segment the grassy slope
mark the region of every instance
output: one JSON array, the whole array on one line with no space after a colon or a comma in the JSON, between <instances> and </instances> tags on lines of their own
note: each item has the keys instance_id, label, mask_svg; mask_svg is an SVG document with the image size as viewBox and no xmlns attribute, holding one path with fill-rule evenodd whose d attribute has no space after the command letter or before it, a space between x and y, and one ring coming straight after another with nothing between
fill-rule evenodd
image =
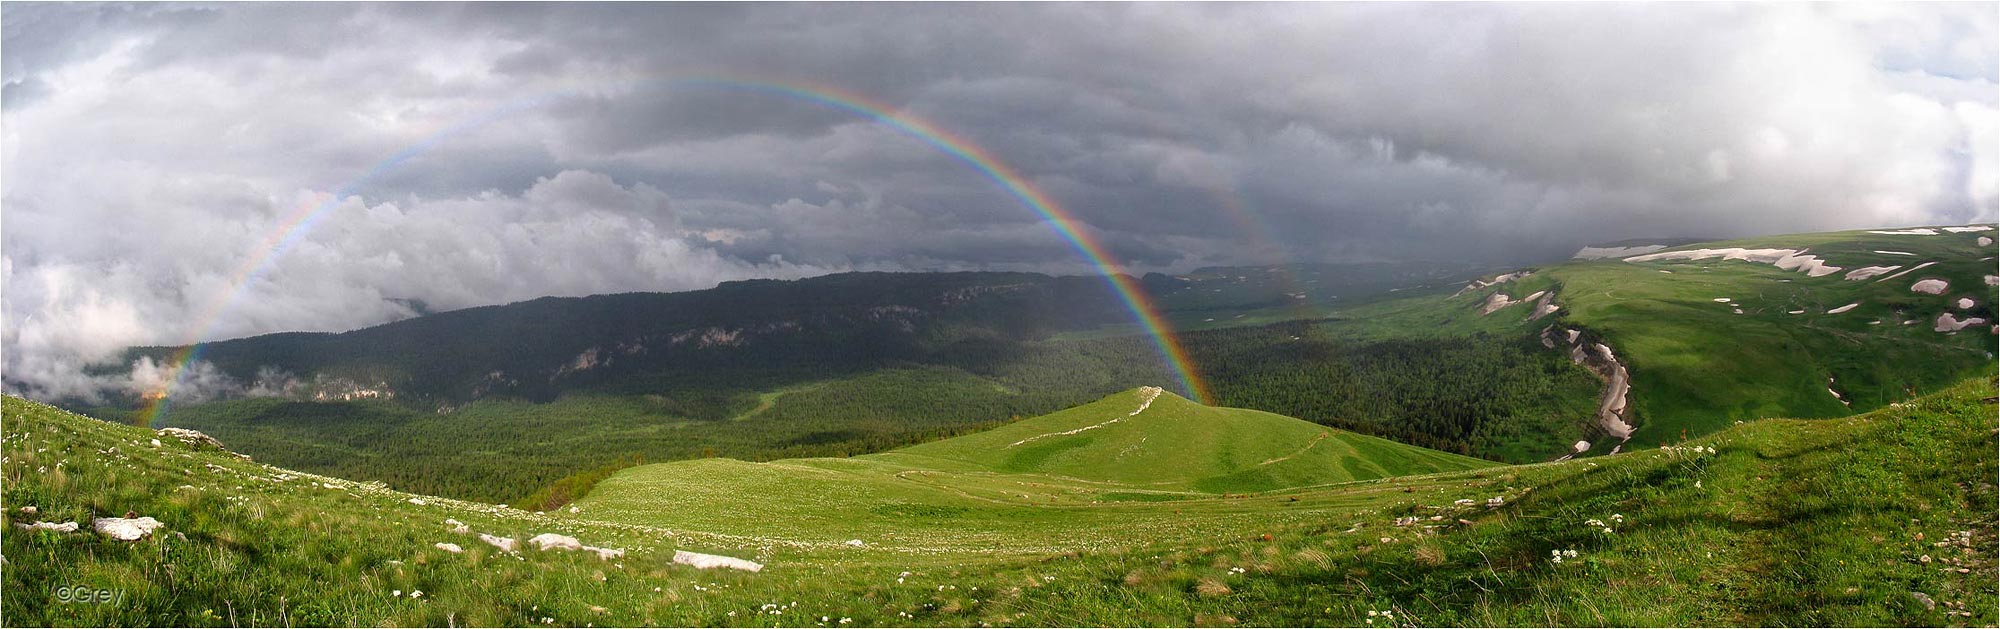
<instances>
[{"instance_id":1,"label":"grassy slope","mask_svg":"<svg viewBox=\"0 0 2000 629\"><path fill-rule=\"evenodd\" d=\"M1160 395L1142 414L1127 417L1142 399L1137 389L1066 411L1018 422L993 430L874 455L840 459L795 459L762 463L709 459L642 466L617 473L575 504L585 517L835 544L852 539L926 552L944 548L1046 552L1077 546L1116 547L1178 531L1217 531L1297 514L1271 514L1260 505L1203 502L1193 507L1206 515L1192 519L1157 503L1207 500L1226 492L1263 492L1400 475L1481 468L1491 463L1358 435L1257 411L1203 407L1168 393ZM1072 435L1053 434L1093 425L1102 426ZM1053 435L1011 448L1009 444L1040 435Z\"/></svg>"},{"instance_id":2,"label":"grassy slope","mask_svg":"<svg viewBox=\"0 0 2000 629\"><path fill-rule=\"evenodd\" d=\"M143 430L94 421L12 398L5 399L3 575L8 588L0 609L8 624L338 624L349 625L542 624L817 625L821 616L868 625L1064 624L1365 625L1371 611L1393 611L1383 624L1988 625L1995 623L1995 412L1989 375L1906 405L1838 421L1753 421L1692 442L1716 453L1657 450L1584 460L1348 483L1280 493L1084 507L1056 503L1059 485L1026 500L1000 500L1021 485L983 485L973 472L932 480L985 508L1019 510L1001 548L979 538L885 540L860 549L826 542L828 523L766 514L770 535L643 526L671 515L594 513L542 515L432 498L412 505L407 494L287 472L170 442L156 450ZM82 534L20 533L21 505L38 505L43 519L68 520L131 510L163 519L169 532L131 545ZM632 552L617 563L560 552L498 553L441 525L447 516L517 538L551 530ZM764 573L700 572L666 562L674 547L757 558L770 564ZM61 583L123 590L117 605L60 604L50 594ZM970 517L975 511L887 509L903 518ZM703 509L736 511L742 492L705 501ZM1583 521L1624 516L1609 535ZM434 550L437 540L466 545L462 556ZM1504 496L1500 509L1453 504ZM1579 556L1555 565L1549 552L1567 548ZM1095 521L1081 514L1096 509L1124 511ZM1910 593L1921 592L1940 605L1927 610ZM823 465L888 465L857 458ZM1422 517L1417 526L1394 526L1393 519ZM1101 541L1069 539L1096 530Z\"/></svg>"},{"instance_id":3,"label":"grassy slope","mask_svg":"<svg viewBox=\"0 0 2000 629\"><path fill-rule=\"evenodd\" d=\"M1613 346L1632 371L1636 445L1655 445L1713 432L1740 420L1770 417L1835 417L1888 404L1950 384L1991 364L1995 341L1984 324L1951 335L1932 331L1932 323L1942 311L1994 321L2000 289L1984 284L1983 277L1994 272L1993 247L1978 247L1975 239L1995 232L1888 235L1856 231L1776 236L1688 245L1674 249L1746 247L1804 249L1844 270L1818 279L1767 264L1719 259L1633 263L1620 260L1576 261L1544 267L1522 280L1455 296L1441 292L1388 301L1341 313L1338 331L1359 338L1533 332L1553 320L1526 321L1528 306L1515 305L1482 317L1476 306L1496 290L1518 298L1543 289L1558 290L1560 325L1589 329ZM1912 265L1935 261L1934 265L1892 279L1844 280L1845 272L1870 265ZM1951 289L1939 296L1911 292L1910 285L1920 278L1948 279ZM1851 410L1827 392L1828 376L1853 405ZM1951 302L1969 296L1978 304L1958 311ZM1863 305L1839 315L1825 311L1857 301ZM1741 305L1743 315L1713 299L1725 297ZM1877 250L1907 252L1915 255L1880 254Z\"/></svg>"}]
</instances>

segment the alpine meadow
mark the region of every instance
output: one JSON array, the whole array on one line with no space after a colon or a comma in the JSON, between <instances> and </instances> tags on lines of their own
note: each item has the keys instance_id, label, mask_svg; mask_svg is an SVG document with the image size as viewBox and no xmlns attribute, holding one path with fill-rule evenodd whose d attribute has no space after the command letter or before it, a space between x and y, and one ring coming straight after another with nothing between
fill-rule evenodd
<instances>
[{"instance_id":1,"label":"alpine meadow","mask_svg":"<svg viewBox=\"0 0 2000 629\"><path fill-rule=\"evenodd\" d=\"M0 1L0 626L852 627L1995 626L2000 624L2000 16L1994 4L1090 3L113 3Z\"/></svg>"}]
</instances>

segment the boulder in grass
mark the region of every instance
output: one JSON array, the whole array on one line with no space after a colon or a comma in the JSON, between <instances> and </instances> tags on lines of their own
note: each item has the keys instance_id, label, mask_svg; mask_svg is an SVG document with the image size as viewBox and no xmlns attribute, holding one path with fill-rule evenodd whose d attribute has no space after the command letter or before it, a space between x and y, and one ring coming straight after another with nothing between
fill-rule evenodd
<instances>
[{"instance_id":1,"label":"boulder in grass","mask_svg":"<svg viewBox=\"0 0 2000 629\"><path fill-rule=\"evenodd\" d=\"M442 542L434 544L435 547L446 552L455 554L463 552L463 548L454 543Z\"/></svg>"},{"instance_id":2,"label":"boulder in grass","mask_svg":"<svg viewBox=\"0 0 2000 629\"><path fill-rule=\"evenodd\" d=\"M760 572L764 565L754 562L737 558L684 551L677 551L671 561L680 564L687 565L701 569L726 568L755 572Z\"/></svg>"},{"instance_id":3,"label":"boulder in grass","mask_svg":"<svg viewBox=\"0 0 2000 629\"><path fill-rule=\"evenodd\" d=\"M529 539L528 543L540 550L560 549L565 550L579 550L584 547L577 538L551 533L544 533Z\"/></svg>"},{"instance_id":4,"label":"boulder in grass","mask_svg":"<svg viewBox=\"0 0 2000 629\"><path fill-rule=\"evenodd\" d=\"M76 522L57 523L51 522L37 522L30 524L17 522L15 524L18 528L31 531L40 530L48 530L60 533L67 533L79 531L80 524Z\"/></svg>"},{"instance_id":5,"label":"boulder in grass","mask_svg":"<svg viewBox=\"0 0 2000 629\"><path fill-rule=\"evenodd\" d=\"M513 552L519 549L519 545L516 539L501 537L481 533L478 537L483 541L504 551Z\"/></svg>"},{"instance_id":6,"label":"boulder in grass","mask_svg":"<svg viewBox=\"0 0 2000 629\"><path fill-rule=\"evenodd\" d=\"M137 518L97 518L92 520L92 527L96 532L120 541L135 541L145 538L155 530L163 526L163 523L152 517L141 517Z\"/></svg>"},{"instance_id":7,"label":"boulder in grass","mask_svg":"<svg viewBox=\"0 0 2000 629\"><path fill-rule=\"evenodd\" d=\"M607 560L623 557L626 551L620 549L604 548L588 546L583 546L582 550L594 552L599 556L601 560Z\"/></svg>"}]
</instances>

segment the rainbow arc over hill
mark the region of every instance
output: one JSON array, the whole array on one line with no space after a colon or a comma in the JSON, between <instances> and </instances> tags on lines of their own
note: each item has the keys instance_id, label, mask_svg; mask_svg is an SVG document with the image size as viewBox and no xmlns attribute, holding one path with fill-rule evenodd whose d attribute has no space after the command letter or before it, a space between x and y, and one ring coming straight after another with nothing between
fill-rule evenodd
<instances>
[{"instance_id":1,"label":"rainbow arc over hill","mask_svg":"<svg viewBox=\"0 0 2000 629\"><path fill-rule=\"evenodd\" d=\"M1097 270L1146 332L1178 380L1182 391L1203 404L1213 401L1209 391L1159 307L1085 223L1037 188L1024 176L972 141L888 104L833 87L793 81L779 82L712 77L651 79L634 83L640 86L738 91L790 98L854 114L878 122L934 148L972 167L1042 218ZM196 317L189 339L168 361L169 376L161 389L147 393L138 418L149 426L168 413L173 390L202 355L203 342L223 315L251 283L271 267L272 262L297 242L319 219L367 183L450 138L486 126L512 114L590 92L578 87L512 101L473 119L462 121L388 157L316 203L304 204L279 222L279 227L266 237L232 276L231 286Z\"/></svg>"}]
</instances>

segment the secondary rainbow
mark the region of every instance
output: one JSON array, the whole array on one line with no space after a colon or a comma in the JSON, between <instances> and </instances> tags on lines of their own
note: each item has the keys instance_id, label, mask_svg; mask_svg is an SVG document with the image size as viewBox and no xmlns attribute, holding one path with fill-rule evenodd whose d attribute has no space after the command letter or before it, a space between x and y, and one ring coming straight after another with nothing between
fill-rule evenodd
<instances>
[{"instance_id":1,"label":"secondary rainbow","mask_svg":"<svg viewBox=\"0 0 2000 629\"><path fill-rule=\"evenodd\" d=\"M973 167L1041 217L1100 273L1151 338L1186 393L1205 404L1211 401L1210 393L1159 308L1081 221L985 149L932 123L863 96L831 87L792 82L785 83L708 77L642 81L641 85L735 90L783 96L861 115L927 144ZM512 114L567 97L589 93L582 89L568 89L510 102L476 118L459 122L383 160L318 202L303 204L282 220L233 274L234 281L197 318L187 342L169 358L170 374L163 388L147 393L139 418L149 426L169 411L172 389L201 355L205 338L235 300L320 218L363 185L452 137L476 129Z\"/></svg>"}]
</instances>

